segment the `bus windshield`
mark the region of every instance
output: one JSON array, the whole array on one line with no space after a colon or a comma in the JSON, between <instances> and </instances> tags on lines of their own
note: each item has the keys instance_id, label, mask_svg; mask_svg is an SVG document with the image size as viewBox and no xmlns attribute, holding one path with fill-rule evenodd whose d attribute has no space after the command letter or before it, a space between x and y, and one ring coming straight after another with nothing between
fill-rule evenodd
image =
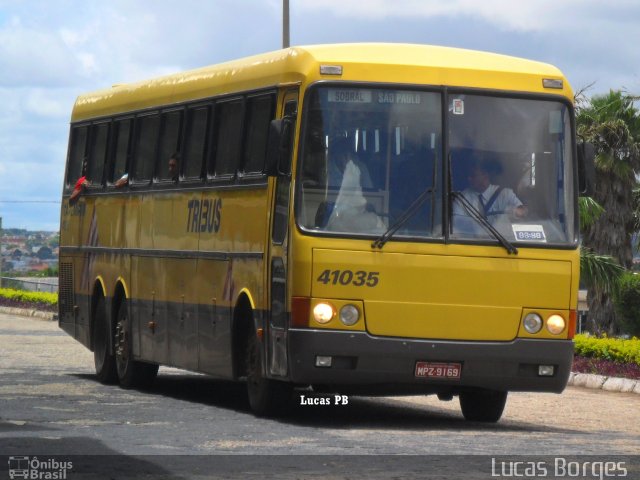
<instances>
[{"instance_id":1,"label":"bus windshield","mask_svg":"<svg viewBox=\"0 0 640 480\"><path fill-rule=\"evenodd\" d=\"M430 194L419 205L412 217L403 222L395 237L442 237L441 206L441 182L437 180L440 170L442 146L442 101L439 93L387 89L318 87L310 95L301 165L301 202L298 206L298 223L302 228L320 232L331 232L350 235L380 235L396 222L426 190Z\"/></svg>"},{"instance_id":2,"label":"bus windshield","mask_svg":"<svg viewBox=\"0 0 640 480\"><path fill-rule=\"evenodd\" d=\"M451 94L448 113L451 203L450 235L456 239L486 240L495 238L477 215L484 219L510 242L556 243L574 243L574 214L571 128L569 107L560 102L475 95Z\"/></svg>"},{"instance_id":3,"label":"bus windshield","mask_svg":"<svg viewBox=\"0 0 640 480\"><path fill-rule=\"evenodd\" d=\"M393 235L393 239L442 239L445 235L453 241L497 243L500 236L515 245L573 244L575 239L570 106L555 101L460 93L447 95L448 145L443 145L442 93L402 89L319 87L313 88L308 98L302 153L299 166L299 194L297 198L297 222L303 230L342 236L369 236L377 238ZM448 218L443 218L443 205L447 205Z\"/></svg>"}]
</instances>

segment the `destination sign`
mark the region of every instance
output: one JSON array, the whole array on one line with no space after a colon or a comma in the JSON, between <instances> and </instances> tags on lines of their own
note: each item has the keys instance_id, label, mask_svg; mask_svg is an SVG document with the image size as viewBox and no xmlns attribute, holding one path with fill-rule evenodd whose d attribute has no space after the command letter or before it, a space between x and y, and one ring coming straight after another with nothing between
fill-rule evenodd
<instances>
[{"instance_id":1,"label":"destination sign","mask_svg":"<svg viewBox=\"0 0 640 480\"><path fill-rule=\"evenodd\" d=\"M370 90L352 89L330 89L328 92L328 101L331 103L372 103L372 93Z\"/></svg>"},{"instance_id":2,"label":"destination sign","mask_svg":"<svg viewBox=\"0 0 640 480\"><path fill-rule=\"evenodd\" d=\"M421 104L422 97L420 93L405 91L378 91L374 93L370 90L360 89L328 89L328 102L333 103L345 103L368 104L372 103L385 104L394 104L417 105Z\"/></svg>"},{"instance_id":3,"label":"destination sign","mask_svg":"<svg viewBox=\"0 0 640 480\"><path fill-rule=\"evenodd\" d=\"M384 92L378 92L378 103L383 104L405 104L416 105L421 104L421 95L415 92L388 91Z\"/></svg>"}]
</instances>

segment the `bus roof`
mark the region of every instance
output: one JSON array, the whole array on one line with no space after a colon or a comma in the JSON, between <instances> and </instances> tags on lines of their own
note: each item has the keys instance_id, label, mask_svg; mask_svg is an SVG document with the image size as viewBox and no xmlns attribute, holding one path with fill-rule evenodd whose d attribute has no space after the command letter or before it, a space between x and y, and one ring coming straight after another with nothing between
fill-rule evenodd
<instances>
[{"instance_id":1,"label":"bus roof","mask_svg":"<svg viewBox=\"0 0 640 480\"><path fill-rule=\"evenodd\" d=\"M287 84L307 85L319 80L350 81L448 86L539 93L555 93L572 99L572 90L558 69L548 64L499 54L446 47L407 44L363 43L359 44L336 44L293 47L219 64L101 90L79 96L74 107L72 121L77 121L214 96ZM319 65L342 65L342 75L321 75ZM551 90L543 87L542 78L563 81L563 88Z\"/></svg>"}]
</instances>

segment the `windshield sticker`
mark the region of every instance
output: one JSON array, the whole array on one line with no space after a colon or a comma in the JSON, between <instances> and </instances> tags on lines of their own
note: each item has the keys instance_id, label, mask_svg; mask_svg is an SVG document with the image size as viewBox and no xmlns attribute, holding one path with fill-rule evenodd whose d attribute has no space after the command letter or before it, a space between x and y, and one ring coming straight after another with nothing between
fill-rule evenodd
<instances>
[{"instance_id":1,"label":"windshield sticker","mask_svg":"<svg viewBox=\"0 0 640 480\"><path fill-rule=\"evenodd\" d=\"M514 236L516 241L531 242L539 242L546 243L546 238L544 230L542 225L512 225Z\"/></svg>"},{"instance_id":2,"label":"windshield sticker","mask_svg":"<svg viewBox=\"0 0 640 480\"><path fill-rule=\"evenodd\" d=\"M328 89L328 102L333 103L372 103L372 92L368 90L354 89Z\"/></svg>"},{"instance_id":3,"label":"windshield sticker","mask_svg":"<svg viewBox=\"0 0 640 480\"><path fill-rule=\"evenodd\" d=\"M456 115L464 115L464 100L460 99L453 99L453 114Z\"/></svg>"}]
</instances>

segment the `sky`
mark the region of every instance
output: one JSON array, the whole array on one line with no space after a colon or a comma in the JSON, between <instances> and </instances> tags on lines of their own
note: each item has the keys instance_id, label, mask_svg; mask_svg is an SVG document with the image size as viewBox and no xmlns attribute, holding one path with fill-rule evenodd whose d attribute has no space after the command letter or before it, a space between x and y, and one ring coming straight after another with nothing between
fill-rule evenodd
<instances>
[{"instance_id":1,"label":"sky","mask_svg":"<svg viewBox=\"0 0 640 480\"><path fill-rule=\"evenodd\" d=\"M60 200L67 146L70 114L75 99L80 93L279 49L282 44L282 0L269 0L0 0L0 213L4 227L54 231L59 229ZM640 0L359 0L290 0L291 45L355 42L392 42L430 44L489 51L547 62L560 68L576 91L589 86L588 95L604 94L610 89L623 89L635 95L640 93Z\"/></svg>"}]
</instances>

